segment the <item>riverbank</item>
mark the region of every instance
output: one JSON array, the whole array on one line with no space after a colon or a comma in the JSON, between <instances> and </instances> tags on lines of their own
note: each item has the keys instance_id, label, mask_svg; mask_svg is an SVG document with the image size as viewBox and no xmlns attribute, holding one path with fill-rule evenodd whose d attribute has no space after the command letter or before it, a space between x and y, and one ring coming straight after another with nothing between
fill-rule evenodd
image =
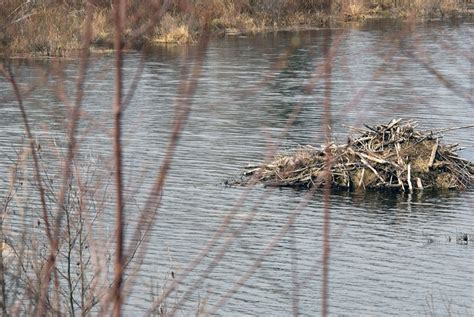
<instances>
[{"instance_id":1,"label":"riverbank","mask_svg":"<svg viewBox=\"0 0 474 317\"><path fill-rule=\"evenodd\" d=\"M474 7L464 0L391 1L387 0L361 0L341 1L315 0L295 1L289 0L256 2L233 0L218 0L198 1L173 3L165 8L145 5L136 1L130 1L127 10L127 20L123 37L127 47L132 48L147 47L172 43L177 44L196 42L206 31L215 36L255 33L266 31L273 31L287 28L340 26L348 22L369 20L375 18L407 19L414 16L417 20L452 19L472 16ZM66 1L54 6L47 1L23 2L12 0L5 3L0 10L0 54L5 56L20 55L49 56L74 56L82 47L82 35L86 25L90 23L92 32L91 41L94 50L108 49L112 47L114 29L111 5L105 1L96 1L95 5Z\"/></svg>"}]
</instances>

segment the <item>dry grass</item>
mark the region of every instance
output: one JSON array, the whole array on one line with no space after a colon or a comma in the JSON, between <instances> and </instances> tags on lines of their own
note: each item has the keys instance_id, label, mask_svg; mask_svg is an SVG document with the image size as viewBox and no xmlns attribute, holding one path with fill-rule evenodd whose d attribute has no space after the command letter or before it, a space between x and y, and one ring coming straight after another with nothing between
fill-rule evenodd
<instances>
[{"instance_id":1,"label":"dry grass","mask_svg":"<svg viewBox=\"0 0 474 317\"><path fill-rule=\"evenodd\" d=\"M0 50L7 54L27 53L28 54L46 56L65 56L81 49L82 43L81 36L86 20L85 8L76 9L67 5L57 6L40 5L36 6L26 4L22 5L13 5L6 9L9 13L1 12L0 25L4 25L4 33L0 36L2 44ZM99 45L111 42L112 29L108 11L97 7L93 12L92 25L93 34L92 38L92 42Z\"/></svg>"},{"instance_id":2,"label":"dry grass","mask_svg":"<svg viewBox=\"0 0 474 317\"><path fill-rule=\"evenodd\" d=\"M92 35L93 43L97 45L107 45L111 46L113 30L111 26L110 12L104 9L99 9L93 11L92 18Z\"/></svg>"},{"instance_id":3,"label":"dry grass","mask_svg":"<svg viewBox=\"0 0 474 317\"><path fill-rule=\"evenodd\" d=\"M76 11L69 11L67 7L61 6L52 8L40 7L32 10L20 20L16 20L9 26L7 31L10 35L9 49L14 52L27 53L50 56L64 56L68 51L80 49L80 44L79 31L81 26L82 14Z\"/></svg>"},{"instance_id":4,"label":"dry grass","mask_svg":"<svg viewBox=\"0 0 474 317\"><path fill-rule=\"evenodd\" d=\"M225 32L232 29L240 31L243 30L255 31L260 29L263 25L262 21L257 20L248 13L243 11L242 7L237 5L232 1L228 1L222 5L217 4L216 6L212 8L212 11L215 12L211 20L211 27L216 33L220 33Z\"/></svg>"},{"instance_id":5,"label":"dry grass","mask_svg":"<svg viewBox=\"0 0 474 317\"><path fill-rule=\"evenodd\" d=\"M166 14L162 19L159 25L154 28L154 33L149 40L153 43L188 43L193 41L193 35L188 24L176 17L171 16L170 14Z\"/></svg>"},{"instance_id":6,"label":"dry grass","mask_svg":"<svg viewBox=\"0 0 474 317\"><path fill-rule=\"evenodd\" d=\"M433 18L443 18L457 15L460 13L467 13L467 8L466 1L460 0L401 0L397 1L387 0L341 0L334 2L333 10L335 14L339 16L345 21L360 20L373 17L378 18L404 18L408 16L414 16L420 19Z\"/></svg>"},{"instance_id":7,"label":"dry grass","mask_svg":"<svg viewBox=\"0 0 474 317\"><path fill-rule=\"evenodd\" d=\"M271 29L278 29L303 25L321 26L329 24L331 20L340 20L344 21L363 20L369 17L389 17L402 18L410 15L422 18L448 17L466 11L466 2L461 0L340 0L328 1L264 0L260 1L240 0L197 0L172 2L170 6L149 6L136 1L129 1L126 10L129 22L125 27L123 35L125 39L145 23L142 22L156 19L147 32L140 32L141 37L132 41L132 46L139 46L143 44L155 45L159 43L187 43L196 41L205 28L216 34L255 32ZM85 23L85 3L65 2L54 6L44 1L24 2L17 0L4 0L0 12L0 51L5 54L30 53L34 55L59 56L67 55L81 47L80 31ZM92 29L92 43L97 46L112 46L113 29L110 3L103 1L96 1L93 8Z\"/></svg>"},{"instance_id":8,"label":"dry grass","mask_svg":"<svg viewBox=\"0 0 474 317\"><path fill-rule=\"evenodd\" d=\"M414 0L411 8L418 16L438 16L443 17L449 15L455 14L459 8L462 3L461 1L453 0Z\"/></svg>"},{"instance_id":9,"label":"dry grass","mask_svg":"<svg viewBox=\"0 0 474 317\"><path fill-rule=\"evenodd\" d=\"M340 15L347 21L355 19L364 19L368 12L368 8L363 0L349 0L351 1L342 2L339 10Z\"/></svg>"},{"instance_id":10,"label":"dry grass","mask_svg":"<svg viewBox=\"0 0 474 317\"><path fill-rule=\"evenodd\" d=\"M390 12L393 15L404 15L413 14L419 17L445 17L451 15L455 15L461 12L466 12L467 6L467 1L461 0L406 0L394 1L381 0L377 1L368 1L371 8L377 7L382 11Z\"/></svg>"}]
</instances>

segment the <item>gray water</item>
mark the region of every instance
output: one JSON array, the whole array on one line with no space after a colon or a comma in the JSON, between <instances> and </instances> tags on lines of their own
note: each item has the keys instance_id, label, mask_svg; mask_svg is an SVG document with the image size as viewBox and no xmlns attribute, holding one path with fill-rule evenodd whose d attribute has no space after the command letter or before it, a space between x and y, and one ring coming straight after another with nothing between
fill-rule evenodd
<instances>
[{"instance_id":1,"label":"gray water","mask_svg":"<svg viewBox=\"0 0 474 317\"><path fill-rule=\"evenodd\" d=\"M343 126L384 123L398 117L417 120L422 129L473 125L472 83L473 79L472 50L473 27L472 23L418 25L408 32L403 25L392 23L345 29L269 33L256 36L215 39L210 42L196 93L192 96L192 111L181 138L166 185L158 218L152 229L148 251L127 303L128 312L141 312L149 306L153 286L162 284L169 269L180 274L207 243L227 215L234 214L225 238L237 231L239 236L228 248L222 260L208 277L198 285L178 314L193 315L199 301L210 307L251 267L296 211L296 221L251 276L217 313L224 316L241 315L286 316L297 310L304 316L320 314L323 197L320 191L307 198L307 191L256 187L248 193L246 188L224 186L222 181L237 175L245 165L262 161L272 145L281 150L302 144L317 145L324 141L323 87L319 67L323 60L323 42L328 33L335 52L332 77L331 109L333 134L339 142L344 142L349 131ZM332 193L331 198L330 312L334 315L473 315L474 287L474 244L458 244L447 237L474 232L473 189L462 192L400 194L376 193ZM173 122L174 106L181 69L190 61L185 57L195 49L191 47L167 47L146 54L142 76L133 99L124 116L125 176L130 204L126 207L129 219L133 219L157 173ZM112 56L93 57L88 73L82 126L81 155L86 161L107 160L110 155L111 104L113 95ZM55 138L60 144L63 135L64 105L54 93L57 74L51 72L48 85L42 85L24 100L38 140ZM7 186L8 170L23 133L21 121L9 83L0 80L1 107L0 128L0 173L3 189ZM76 60L19 61L14 66L19 84L35 83L45 70L57 66L64 70L64 83L72 98L79 64ZM450 131L442 141L463 144L462 156L474 161L472 128ZM217 244L178 289L178 297L200 277L225 240L220 238ZM124 57L127 88L142 56L131 52ZM112 233L113 223L97 223L108 234ZM413 58L413 53L439 73L435 73ZM275 65L287 53L286 67L279 68ZM300 109L294 123L286 130L295 109ZM305 88L314 77L316 85L309 93Z\"/></svg>"}]
</instances>

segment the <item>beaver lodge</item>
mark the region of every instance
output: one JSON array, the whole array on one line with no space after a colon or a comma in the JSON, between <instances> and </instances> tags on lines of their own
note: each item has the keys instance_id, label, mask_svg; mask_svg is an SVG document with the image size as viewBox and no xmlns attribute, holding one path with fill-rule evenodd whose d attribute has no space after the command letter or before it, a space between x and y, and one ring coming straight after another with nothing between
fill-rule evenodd
<instances>
[{"instance_id":1,"label":"beaver lodge","mask_svg":"<svg viewBox=\"0 0 474 317\"><path fill-rule=\"evenodd\" d=\"M474 176L474 164L458 156L457 152L460 148L458 144L444 145L439 140L443 137L440 133L459 128L443 129L428 131L416 131L416 122L399 119L394 119L389 123L371 127L366 125L364 129L349 127L360 134L355 138L349 138L346 144L338 145L333 142L318 149L308 145L276 156L270 163L254 166L248 166L243 173L241 184L245 184L257 182L270 186L308 187L323 186L329 179L333 188L348 190L370 189L381 190L394 190L409 191L427 189L465 189L472 184Z\"/></svg>"}]
</instances>

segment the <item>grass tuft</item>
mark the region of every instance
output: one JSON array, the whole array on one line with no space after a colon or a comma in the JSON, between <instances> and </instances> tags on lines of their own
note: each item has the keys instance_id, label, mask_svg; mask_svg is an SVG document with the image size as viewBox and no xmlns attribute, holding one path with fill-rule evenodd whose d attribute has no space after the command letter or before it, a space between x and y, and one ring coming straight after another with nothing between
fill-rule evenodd
<instances>
[{"instance_id":1,"label":"grass tuft","mask_svg":"<svg viewBox=\"0 0 474 317\"><path fill-rule=\"evenodd\" d=\"M180 20L179 18L171 16L170 14L166 14L163 18L160 24L154 28L154 33L151 38L151 43L188 43L193 41L193 36L191 31L189 25Z\"/></svg>"}]
</instances>

